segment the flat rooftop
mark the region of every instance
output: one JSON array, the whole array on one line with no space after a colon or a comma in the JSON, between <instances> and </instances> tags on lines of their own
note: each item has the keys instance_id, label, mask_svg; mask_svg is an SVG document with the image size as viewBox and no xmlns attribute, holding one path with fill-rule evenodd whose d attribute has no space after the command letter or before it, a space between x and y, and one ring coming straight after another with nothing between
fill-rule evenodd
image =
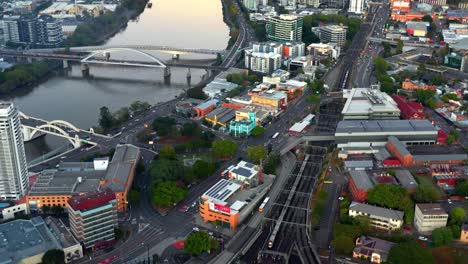
<instances>
[{"instance_id":1,"label":"flat rooftop","mask_svg":"<svg viewBox=\"0 0 468 264\"><path fill-rule=\"evenodd\" d=\"M447 212L442 208L441 204L437 203L425 203L423 204L419 203L421 204L416 204L416 207L418 207L424 215L447 215Z\"/></svg>"},{"instance_id":2,"label":"flat rooftop","mask_svg":"<svg viewBox=\"0 0 468 264\"><path fill-rule=\"evenodd\" d=\"M371 214L369 215L380 217L394 220L398 220L402 221L404 213L401 211L394 210L362 203L356 202L352 202L349 207L350 210L354 210L356 211Z\"/></svg>"},{"instance_id":3,"label":"flat rooftop","mask_svg":"<svg viewBox=\"0 0 468 264\"><path fill-rule=\"evenodd\" d=\"M48 216L45 220L45 222L49 228L51 232L60 243L62 247L62 248L66 248L79 244L79 243L71 233L70 231L61 220L53 217Z\"/></svg>"},{"instance_id":4,"label":"flat rooftop","mask_svg":"<svg viewBox=\"0 0 468 264\"><path fill-rule=\"evenodd\" d=\"M399 169L395 170L395 176L400 184L405 188L409 190L414 190L417 188L418 184L412 175L408 170L404 169Z\"/></svg>"},{"instance_id":5,"label":"flat rooftop","mask_svg":"<svg viewBox=\"0 0 468 264\"><path fill-rule=\"evenodd\" d=\"M21 219L2 224L0 224L0 263L19 263L23 259L43 253L51 249L62 247L47 227L44 221L41 217L36 217L29 220L23 220Z\"/></svg>"},{"instance_id":6,"label":"flat rooftop","mask_svg":"<svg viewBox=\"0 0 468 264\"><path fill-rule=\"evenodd\" d=\"M437 134L437 129L429 120L423 119L425 120L344 120L339 122L336 129L336 134L343 134L362 133L397 132L432 132Z\"/></svg>"},{"instance_id":7,"label":"flat rooftop","mask_svg":"<svg viewBox=\"0 0 468 264\"><path fill-rule=\"evenodd\" d=\"M342 115L348 115L369 114L381 112L388 112L399 117L400 111L395 101L387 94L375 89L365 88L354 88L350 90L343 91L343 98L348 98L342 111Z\"/></svg>"},{"instance_id":8,"label":"flat rooftop","mask_svg":"<svg viewBox=\"0 0 468 264\"><path fill-rule=\"evenodd\" d=\"M235 118L235 112L237 111L231 108L223 107L218 107L206 115L206 118L213 120L217 120L217 122L225 124L229 121Z\"/></svg>"},{"instance_id":9,"label":"flat rooftop","mask_svg":"<svg viewBox=\"0 0 468 264\"><path fill-rule=\"evenodd\" d=\"M203 197L213 202L224 205L228 204L225 201L237 191L241 188L241 185L234 182L235 181L231 181L224 179L222 179L219 181L204 193L202 196Z\"/></svg>"}]
</instances>

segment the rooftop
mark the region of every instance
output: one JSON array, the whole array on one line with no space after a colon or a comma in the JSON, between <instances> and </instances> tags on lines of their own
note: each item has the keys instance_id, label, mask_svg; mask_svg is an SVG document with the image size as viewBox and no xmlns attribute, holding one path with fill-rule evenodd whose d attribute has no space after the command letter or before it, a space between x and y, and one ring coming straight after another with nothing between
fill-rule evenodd
<instances>
[{"instance_id":1,"label":"rooftop","mask_svg":"<svg viewBox=\"0 0 468 264\"><path fill-rule=\"evenodd\" d=\"M373 185L368 175L365 171L361 170L357 170L353 171L350 171L350 174L353 181L357 188L361 190L369 190L373 188Z\"/></svg>"},{"instance_id":2,"label":"rooftop","mask_svg":"<svg viewBox=\"0 0 468 264\"><path fill-rule=\"evenodd\" d=\"M70 231L61 220L53 217L48 216L45 220L45 222L49 228L51 232L60 243L62 247L62 248L66 248L79 244L79 243L71 233Z\"/></svg>"},{"instance_id":3,"label":"rooftop","mask_svg":"<svg viewBox=\"0 0 468 264\"><path fill-rule=\"evenodd\" d=\"M350 210L352 210L369 214L372 216L375 216L394 220L398 220L403 221L403 217L404 213L401 211L394 210L362 203L356 202L352 202L349 207Z\"/></svg>"},{"instance_id":4,"label":"rooftop","mask_svg":"<svg viewBox=\"0 0 468 264\"><path fill-rule=\"evenodd\" d=\"M105 190L79 195L73 195L68 202L69 206L75 211L85 211L94 209L103 206L107 204L111 201L117 199L113 191L109 189L103 189Z\"/></svg>"},{"instance_id":5,"label":"rooftop","mask_svg":"<svg viewBox=\"0 0 468 264\"><path fill-rule=\"evenodd\" d=\"M417 188L418 184L411 173L408 170L404 169L397 169L399 170L395 170L395 176L400 184L405 188L411 190L413 190Z\"/></svg>"},{"instance_id":6,"label":"rooftop","mask_svg":"<svg viewBox=\"0 0 468 264\"><path fill-rule=\"evenodd\" d=\"M217 104L218 102L219 101L215 99L211 99L211 100L206 101L196 106L196 108L201 109L205 109L209 108L209 107Z\"/></svg>"},{"instance_id":7,"label":"rooftop","mask_svg":"<svg viewBox=\"0 0 468 264\"><path fill-rule=\"evenodd\" d=\"M356 242L356 246L353 251L357 253L358 255L362 255L361 254L366 256L371 257L374 252L380 255L382 261L386 261L390 250L395 244L395 243L380 239L368 236L360 236Z\"/></svg>"},{"instance_id":8,"label":"rooftop","mask_svg":"<svg viewBox=\"0 0 468 264\"><path fill-rule=\"evenodd\" d=\"M237 191L240 189L241 185L231 181L225 179L221 179L201 196L205 198L216 203L225 205L226 203L225 201L232 195Z\"/></svg>"},{"instance_id":9,"label":"rooftop","mask_svg":"<svg viewBox=\"0 0 468 264\"><path fill-rule=\"evenodd\" d=\"M344 120L339 122L336 129L336 134L349 134L363 132L373 132L375 133L382 132L432 132L437 135L437 128L433 126L429 120L423 119L425 120Z\"/></svg>"},{"instance_id":10,"label":"rooftop","mask_svg":"<svg viewBox=\"0 0 468 264\"><path fill-rule=\"evenodd\" d=\"M244 177L248 179L250 179L257 175L258 173L258 171L256 165L245 161L244 160L240 160L237 165L230 169L230 173Z\"/></svg>"},{"instance_id":11,"label":"rooftop","mask_svg":"<svg viewBox=\"0 0 468 264\"><path fill-rule=\"evenodd\" d=\"M372 160L344 160L345 168L366 168L373 167L373 163Z\"/></svg>"},{"instance_id":12,"label":"rooftop","mask_svg":"<svg viewBox=\"0 0 468 264\"><path fill-rule=\"evenodd\" d=\"M279 100L283 98L287 98L287 95L281 92L274 90L269 90L261 94L257 95L252 95L255 96L270 99L272 99Z\"/></svg>"},{"instance_id":13,"label":"rooftop","mask_svg":"<svg viewBox=\"0 0 468 264\"><path fill-rule=\"evenodd\" d=\"M399 154L400 153L403 157L411 155L411 154L408 150L405 144L400 141L399 139L394 136L390 136L389 135L388 140L397 150Z\"/></svg>"},{"instance_id":14,"label":"rooftop","mask_svg":"<svg viewBox=\"0 0 468 264\"><path fill-rule=\"evenodd\" d=\"M375 89L365 88L354 88L350 90L343 91L343 97L348 99L347 100L341 114L348 115L365 114L369 114L381 112L385 112L396 113L399 115L400 110L394 100L387 94Z\"/></svg>"},{"instance_id":15,"label":"rooftop","mask_svg":"<svg viewBox=\"0 0 468 264\"><path fill-rule=\"evenodd\" d=\"M206 115L206 118L213 120L217 120L217 122L224 124L235 118L235 110L231 108L223 107L218 107Z\"/></svg>"},{"instance_id":16,"label":"rooftop","mask_svg":"<svg viewBox=\"0 0 468 264\"><path fill-rule=\"evenodd\" d=\"M422 204L416 204L416 207L418 207L424 215L447 215L447 212L442 208L441 204L437 203L426 203Z\"/></svg>"},{"instance_id":17,"label":"rooftop","mask_svg":"<svg viewBox=\"0 0 468 264\"><path fill-rule=\"evenodd\" d=\"M47 227L44 221L41 217L36 217L29 220L23 220L21 219L2 224L0 224L0 263L20 263L22 259L37 255L45 252L51 249L57 248L61 248L60 244Z\"/></svg>"}]
</instances>

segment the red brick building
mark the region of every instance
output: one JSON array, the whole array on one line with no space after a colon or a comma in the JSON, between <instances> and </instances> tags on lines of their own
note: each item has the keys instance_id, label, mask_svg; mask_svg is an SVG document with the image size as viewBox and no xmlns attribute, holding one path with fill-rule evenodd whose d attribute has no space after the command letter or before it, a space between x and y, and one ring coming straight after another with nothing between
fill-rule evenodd
<instances>
[{"instance_id":1,"label":"red brick building","mask_svg":"<svg viewBox=\"0 0 468 264\"><path fill-rule=\"evenodd\" d=\"M369 190L373 188L373 184L370 179L366 172L363 170L353 170L355 171L350 171L349 189L350 192L354 201L364 202L367 201L367 195Z\"/></svg>"},{"instance_id":2,"label":"red brick building","mask_svg":"<svg viewBox=\"0 0 468 264\"><path fill-rule=\"evenodd\" d=\"M214 109L216 108L216 104L219 102L216 100L210 100L200 104L195 107L194 108L197 114L197 117L203 117Z\"/></svg>"},{"instance_id":3,"label":"red brick building","mask_svg":"<svg viewBox=\"0 0 468 264\"><path fill-rule=\"evenodd\" d=\"M425 117L422 104L418 102L407 102L403 96L397 95L393 95L392 98L397 104L398 108L399 108L401 113L401 117L405 119L425 119Z\"/></svg>"}]
</instances>

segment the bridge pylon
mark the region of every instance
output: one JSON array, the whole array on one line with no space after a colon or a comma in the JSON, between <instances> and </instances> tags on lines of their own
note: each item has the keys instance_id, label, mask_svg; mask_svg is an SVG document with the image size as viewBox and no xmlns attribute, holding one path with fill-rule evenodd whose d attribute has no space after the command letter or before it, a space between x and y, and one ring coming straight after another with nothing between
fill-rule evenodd
<instances>
[{"instance_id":1,"label":"bridge pylon","mask_svg":"<svg viewBox=\"0 0 468 264\"><path fill-rule=\"evenodd\" d=\"M90 75L90 71L89 64L85 63L82 63L81 65L81 69L83 77L89 77Z\"/></svg>"},{"instance_id":2,"label":"bridge pylon","mask_svg":"<svg viewBox=\"0 0 468 264\"><path fill-rule=\"evenodd\" d=\"M168 66L164 68L164 81L167 85L168 84L170 83L171 75L171 71L170 66L169 68Z\"/></svg>"}]
</instances>

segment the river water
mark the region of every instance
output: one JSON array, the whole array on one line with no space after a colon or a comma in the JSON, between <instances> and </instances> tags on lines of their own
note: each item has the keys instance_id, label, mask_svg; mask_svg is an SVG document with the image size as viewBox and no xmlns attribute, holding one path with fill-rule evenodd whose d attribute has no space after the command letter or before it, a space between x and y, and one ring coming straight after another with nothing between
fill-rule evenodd
<instances>
[{"instance_id":1,"label":"river water","mask_svg":"<svg viewBox=\"0 0 468 264\"><path fill-rule=\"evenodd\" d=\"M98 121L99 107L108 106L112 111L125 106L136 100L143 100L152 104L172 99L189 87L186 76L188 69L176 68L171 69L171 79L170 84L164 83L162 70L151 68L137 68L106 66L90 66L91 79L86 79L82 77L80 65L73 65L68 73L64 75L55 76L27 92L22 92L9 97L0 98L0 100L13 100L19 109L25 114L50 120L59 119L68 121L79 127L86 129L96 125ZM185 48L225 49L229 38L229 28L223 21L221 0L152 0L153 8L148 8L134 21L130 21L125 29L107 41L107 45L126 45L139 44L148 45L164 45ZM61 145L64 141L47 135L44 139L40 139L26 144L26 150L29 160ZM111 54L113 58L138 60L143 59L143 55L125 52L117 55ZM197 83L206 71L191 69L191 85ZM204 55L181 55L181 59L209 59ZM164 60L172 58L170 54L152 53L157 57Z\"/></svg>"}]
</instances>

